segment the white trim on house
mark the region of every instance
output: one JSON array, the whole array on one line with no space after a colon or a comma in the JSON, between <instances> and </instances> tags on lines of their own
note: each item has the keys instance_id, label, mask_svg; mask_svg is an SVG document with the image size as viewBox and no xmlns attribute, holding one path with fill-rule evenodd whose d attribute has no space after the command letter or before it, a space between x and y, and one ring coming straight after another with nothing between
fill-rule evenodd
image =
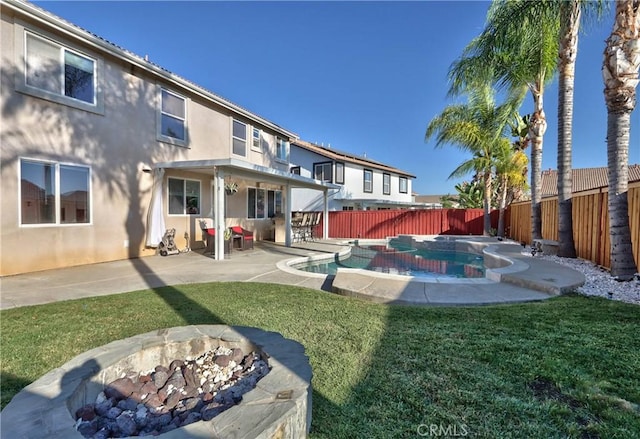
<instances>
[{"instance_id":1,"label":"white trim on house","mask_svg":"<svg viewBox=\"0 0 640 439\"><path fill-rule=\"evenodd\" d=\"M252 178L257 176L264 179L271 179L271 181L291 184L294 187L306 188L319 190L330 189L340 189L339 185L328 183L324 183L315 179L251 163L237 159L231 158L229 159L195 160L164 162L158 162L153 164L153 168L198 170L213 169L217 167L222 168L227 168L232 171L236 175L244 177Z\"/></svg>"},{"instance_id":2,"label":"white trim on house","mask_svg":"<svg viewBox=\"0 0 640 439\"><path fill-rule=\"evenodd\" d=\"M408 173L376 161L312 144L301 140L292 143L291 162L292 170L300 167L300 175L322 178L326 181L331 180L337 190L333 190L330 195L330 210L342 210L346 207L351 207L359 210L367 208L410 208L419 207L414 203L407 189L406 193L399 192L399 179L406 179L408 189L414 176ZM321 197L317 192L297 189L293 196L294 210L306 211L320 209L323 204ZM337 183L338 177L338 165L341 169L342 183ZM384 185L385 175L388 181L386 194ZM365 173L369 178L365 184Z\"/></svg>"},{"instance_id":3,"label":"white trim on house","mask_svg":"<svg viewBox=\"0 0 640 439\"><path fill-rule=\"evenodd\" d=\"M213 175L215 192L213 209L214 225L216 232L214 240L215 254L215 259L224 259L225 204L225 193L224 188L225 176L231 175L244 179L280 184L282 192L286 194L283 209L286 230L285 241L285 246L291 246L291 187L312 189L322 191L323 195L323 214L325 219L323 230L323 239L328 238L328 189L339 189L338 185L323 182L310 178L232 158L228 159L195 160L164 162L158 162L153 165L154 168L190 170Z\"/></svg>"},{"instance_id":4,"label":"white trim on house","mask_svg":"<svg viewBox=\"0 0 640 439\"><path fill-rule=\"evenodd\" d=\"M69 38L80 39L83 43L101 52L105 52L111 55L146 71L154 76L159 77L171 84L195 94L207 100L232 112L258 122L262 125L286 137L294 139L298 137L296 134L277 125L181 77L151 62L69 22L33 4L18 0L2 0L3 5L27 15L36 22L47 27L52 27Z\"/></svg>"},{"instance_id":5,"label":"white trim on house","mask_svg":"<svg viewBox=\"0 0 640 439\"><path fill-rule=\"evenodd\" d=\"M15 71L15 90L36 97L93 113L104 115L104 100L102 84L104 73L104 63L102 57L97 54L82 50L66 39L53 36L50 32L37 28L22 20L16 19L14 23L14 38L15 64L20 67ZM67 52L79 55L88 59L94 63L93 80L93 102L84 101L70 96L66 96L63 89L57 92L38 87L27 83L27 39L28 35L60 47L62 53ZM62 68L64 61L61 56L60 62ZM61 77L61 86L64 87L64 82Z\"/></svg>"}]
</instances>

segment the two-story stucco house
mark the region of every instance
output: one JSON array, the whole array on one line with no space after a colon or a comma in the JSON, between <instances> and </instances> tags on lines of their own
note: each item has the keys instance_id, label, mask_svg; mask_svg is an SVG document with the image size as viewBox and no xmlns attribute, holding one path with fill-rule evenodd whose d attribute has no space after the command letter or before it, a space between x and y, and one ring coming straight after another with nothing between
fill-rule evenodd
<instances>
[{"instance_id":1,"label":"two-story stucco house","mask_svg":"<svg viewBox=\"0 0 640 439\"><path fill-rule=\"evenodd\" d=\"M311 143L298 139L291 143L290 164L292 173L338 186L329 190L328 203L328 210L373 210L407 208L417 206L412 197L412 180L416 177L409 173L368 158ZM293 191L292 210L297 211L316 211L323 210L324 197L323 193L313 189L298 188Z\"/></svg>"},{"instance_id":2,"label":"two-story stucco house","mask_svg":"<svg viewBox=\"0 0 640 439\"><path fill-rule=\"evenodd\" d=\"M34 5L18 0L1 0L1 20L0 173L2 185L1 211L0 276L68 266L152 255L166 229L175 227L178 248L197 247L203 239L199 218L209 218L215 231L215 258L224 258L224 231L235 224L254 232L255 240L273 237L274 215L283 214L287 240L290 244L291 193L294 188L313 189L326 197L334 185L314 178L291 173L290 143L297 140L296 134Z\"/></svg>"}]
</instances>

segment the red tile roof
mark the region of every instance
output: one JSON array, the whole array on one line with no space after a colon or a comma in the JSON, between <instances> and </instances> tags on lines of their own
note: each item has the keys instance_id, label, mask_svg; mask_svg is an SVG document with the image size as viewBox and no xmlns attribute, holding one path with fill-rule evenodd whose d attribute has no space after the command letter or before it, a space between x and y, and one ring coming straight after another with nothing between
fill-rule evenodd
<instances>
[{"instance_id":1,"label":"red tile roof","mask_svg":"<svg viewBox=\"0 0 640 439\"><path fill-rule=\"evenodd\" d=\"M572 192L575 193L592 190L600 188L606 188L608 185L608 167L600 167L598 168L576 168L572 169ZM542 172L542 197L550 197L557 196L557 170L553 170L549 169ZM640 181L640 164L633 164L629 166L629 183Z\"/></svg>"}]
</instances>

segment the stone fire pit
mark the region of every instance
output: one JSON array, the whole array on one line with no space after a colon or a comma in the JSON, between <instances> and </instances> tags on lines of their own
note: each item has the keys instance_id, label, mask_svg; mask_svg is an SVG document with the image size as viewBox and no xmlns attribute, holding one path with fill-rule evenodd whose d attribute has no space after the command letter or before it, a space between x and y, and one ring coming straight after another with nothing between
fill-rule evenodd
<instances>
[{"instance_id":1,"label":"stone fire pit","mask_svg":"<svg viewBox=\"0 0 640 439\"><path fill-rule=\"evenodd\" d=\"M260 351L268 355L270 371L258 381L256 387L243 395L241 402L207 421L199 421L156 436L165 439L192 438L275 438L282 439L307 437L311 422L311 367L300 343L284 338L279 334L246 327L232 327L221 325L198 325L159 330L117 341L81 354L58 368L51 371L19 392L1 413L2 428L1 438L85 439L74 427L76 422L74 415L79 408L93 402L106 385L128 372L149 370L160 364L188 357L194 358L205 352L221 346L229 349L240 348L245 352Z\"/></svg>"}]
</instances>

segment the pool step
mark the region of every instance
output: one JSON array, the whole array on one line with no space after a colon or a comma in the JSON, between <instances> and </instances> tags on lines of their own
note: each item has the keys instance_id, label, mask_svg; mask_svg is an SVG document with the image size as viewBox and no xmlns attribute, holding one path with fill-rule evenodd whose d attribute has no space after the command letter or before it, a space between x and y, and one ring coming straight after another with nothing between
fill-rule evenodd
<instances>
[{"instance_id":1,"label":"pool step","mask_svg":"<svg viewBox=\"0 0 640 439\"><path fill-rule=\"evenodd\" d=\"M577 271L553 262L533 257L516 258L528 266L527 270L502 275L500 281L521 287L549 293L557 295L572 292L585 283L586 279L584 275Z\"/></svg>"}]
</instances>

